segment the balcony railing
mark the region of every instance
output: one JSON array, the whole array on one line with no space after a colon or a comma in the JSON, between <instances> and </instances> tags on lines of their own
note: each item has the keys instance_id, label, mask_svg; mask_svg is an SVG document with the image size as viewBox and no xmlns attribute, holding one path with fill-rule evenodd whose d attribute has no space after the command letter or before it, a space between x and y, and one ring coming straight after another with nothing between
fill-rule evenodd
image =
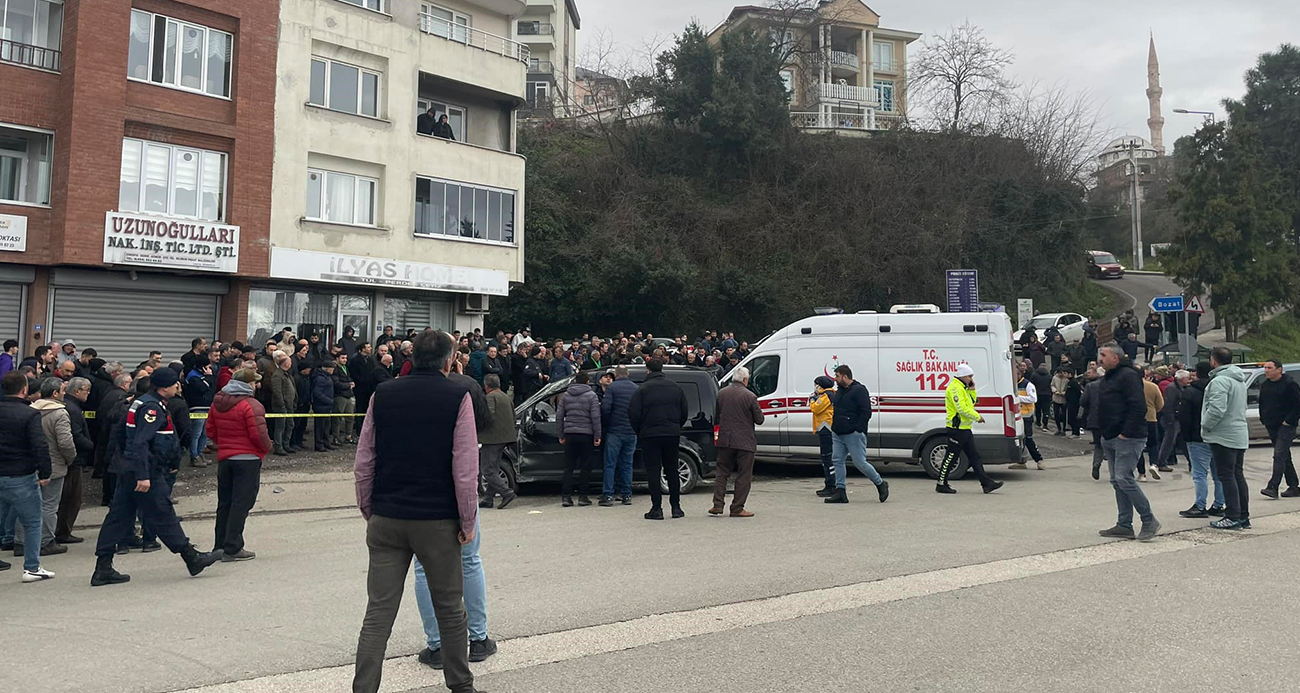
<instances>
[{"instance_id":1,"label":"balcony railing","mask_svg":"<svg viewBox=\"0 0 1300 693\"><path fill-rule=\"evenodd\" d=\"M551 23L537 22L518 22L517 27L518 35L550 35L554 34L554 27Z\"/></svg>"},{"instance_id":2,"label":"balcony railing","mask_svg":"<svg viewBox=\"0 0 1300 693\"><path fill-rule=\"evenodd\" d=\"M905 122L901 115L883 115L872 112L861 114L827 113L818 112L790 112L791 122L798 129L837 129L875 131L896 129Z\"/></svg>"},{"instance_id":3,"label":"balcony railing","mask_svg":"<svg viewBox=\"0 0 1300 693\"><path fill-rule=\"evenodd\" d=\"M859 70L859 60L857 55L853 53L833 50L830 55L830 62L833 67L846 67L855 70Z\"/></svg>"},{"instance_id":4,"label":"balcony railing","mask_svg":"<svg viewBox=\"0 0 1300 693\"><path fill-rule=\"evenodd\" d=\"M449 21L437 16L421 13L420 18L420 28L422 32L460 43L520 61L525 64L529 63L530 50L527 46L512 40Z\"/></svg>"},{"instance_id":5,"label":"balcony railing","mask_svg":"<svg viewBox=\"0 0 1300 693\"><path fill-rule=\"evenodd\" d=\"M820 100L831 100L850 101L873 106L877 106L877 101L874 88L831 83L820 83L818 87L817 94Z\"/></svg>"},{"instance_id":6,"label":"balcony railing","mask_svg":"<svg viewBox=\"0 0 1300 693\"><path fill-rule=\"evenodd\" d=\"M528 72L530 74L554 74L554 66L553 62L544 60L534 60L529 63Z\"/></svg>"},{"instance_id":7,"label":"balcony railing","mask_svg":"<svg viewBox=\"0 0 1300 693\"><path fill-rule=\"evenodd\" d=\"M14 63L30 67L53 71L60 71L61 65L61 52L58 50L16 42L5 39L0 39L0 61Z\"/></svg>"}]
</instances>

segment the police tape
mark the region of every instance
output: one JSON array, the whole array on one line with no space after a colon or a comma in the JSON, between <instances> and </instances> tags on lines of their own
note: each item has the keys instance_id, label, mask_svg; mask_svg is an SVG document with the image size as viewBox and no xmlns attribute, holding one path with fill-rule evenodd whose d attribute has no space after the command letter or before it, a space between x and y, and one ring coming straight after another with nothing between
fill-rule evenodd
<instances>
[{"instance_id":1,"label":"police tape","mask_svg":"<svg viewBox=\"0 0 1300 693\"><path fill-rule=\"evenodd\" d=\"M268 418L347 418L364 417L366 412L359 412L357 413L270 413L264 414ZM189 416L190 420L208 419L208 412L190 412ZM92 411L84 412L84 418L88 420L96 418L96 412Z\"/></svg>"}]
</instances>

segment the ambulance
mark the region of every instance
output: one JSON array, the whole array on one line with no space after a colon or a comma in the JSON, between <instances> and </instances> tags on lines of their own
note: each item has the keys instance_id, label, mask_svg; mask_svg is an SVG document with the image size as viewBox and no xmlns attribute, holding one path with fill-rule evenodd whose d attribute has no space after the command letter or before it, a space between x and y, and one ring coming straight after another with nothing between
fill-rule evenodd
<instances>
[{"instance_id":1,"label":"ambulance","mask_svg":"<svg viewBox=\"0 0 1300 693\"><path fill-rule=\"evenodd\" d=\"M978 397L977 408L986 421L974 426L975 443L985 465L1010 464L1021 462L1024 430L1016 395L1017 380L1013 374L1012 321L1006 313L942 313L934 310L905 309L888 313L818 314L779 329L759 344L741 364L751 372L750 384L765 414L765 422L756 428L758 457L820 462L820 447L808 403L817 376L834 376L835 368L846 364L870 392L873 412L868 431L868 454L873 464L895 462L919 464L935 479L947 450L944 393L957 366L964 363L973 367ZM964 476L968 466L964 455L952 478Z\"/></svg>"}]
</instances>

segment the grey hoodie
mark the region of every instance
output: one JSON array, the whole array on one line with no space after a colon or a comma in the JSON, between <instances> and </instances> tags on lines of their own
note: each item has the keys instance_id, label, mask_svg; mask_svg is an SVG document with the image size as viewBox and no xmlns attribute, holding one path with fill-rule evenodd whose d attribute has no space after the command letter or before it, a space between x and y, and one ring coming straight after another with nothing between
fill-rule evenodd
<instances>
[{"instance_id":1,"label":"grey hoodie","mask_svg":"<svg viewBox=\"0 0 1300 693\"><path fill-rule=\"evenodd\" d=\"M231 379L223 388L221 392L236 396L252 396L254 392L252 385L243 381Z\"/></svg>"}]
</instances>

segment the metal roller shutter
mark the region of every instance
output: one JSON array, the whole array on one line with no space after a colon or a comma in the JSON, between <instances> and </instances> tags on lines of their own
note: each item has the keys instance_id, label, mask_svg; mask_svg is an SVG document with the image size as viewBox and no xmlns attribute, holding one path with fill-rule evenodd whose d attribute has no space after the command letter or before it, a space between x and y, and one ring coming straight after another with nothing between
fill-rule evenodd
<instances>
[{"instance_id":1,"label":"metal roller shutter","mask_svg":"<svg viewBox=\"0 0 1300 693\"><path fill-rule=\"evenodd\" d=\"M54 292L53 316L50 328L51 339L73 339L79 347L94 347L102 360L122 362L127 368L144 361L151 350L161 350L168 361L177 360L190 349L192 339L200 336L212 341L216 329L218 305L218 296L180 293L160 294L103 290L56 288Z\"/></svg>"},{"instance_id":2,"label":"metal roller shutter","mask_svg":"<svg viewBox=\"0 0 1300 693\"><path fill-rule=\"evenodd\" d=\"M17 284L0 284L0 342L10 339L18 339L22 329L21 323L22 303L22 286Z\"/></svg>"}]
</instances>

